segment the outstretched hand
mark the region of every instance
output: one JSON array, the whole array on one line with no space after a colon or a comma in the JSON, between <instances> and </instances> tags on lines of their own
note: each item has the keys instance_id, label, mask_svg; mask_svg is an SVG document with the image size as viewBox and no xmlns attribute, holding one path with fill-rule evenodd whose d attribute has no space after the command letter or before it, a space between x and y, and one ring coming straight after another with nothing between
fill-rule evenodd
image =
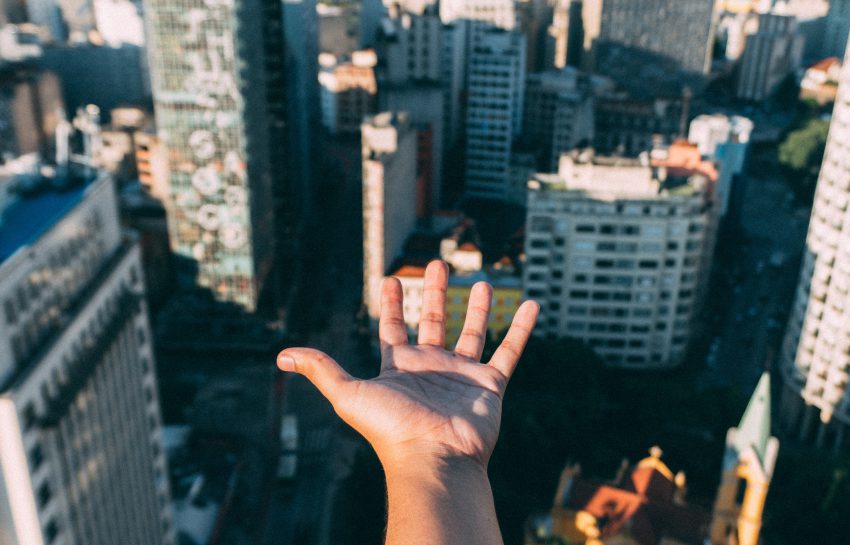
<instances>
[{"instance_id":1,"label":"outstretched hand","mask_svg":"<svg viewBox=\"0 0 850 545\"><path fill-rule=\"evenodd\" d=\"M370 380L354 379L325 353L308 348L290 348L282 351L277 359L280 370L298 372L308 378L332 404L338 415L370 442L384 465L405 464L428 458L473 460L485 468L498 437L503 394L535 323L538 311L537 303L529 301L521 305L505 338L488 363L480 363L487 334L487 325L493 288L481 281L472 287L464 328L453 352L445 349L445 315L448 269L445 263L435 260L426 268L418 344L409 344L402 309L402 288L397 278L388 278L383 281L379 327L382 361L380 375Z\"/></svg>"}]
</instances>

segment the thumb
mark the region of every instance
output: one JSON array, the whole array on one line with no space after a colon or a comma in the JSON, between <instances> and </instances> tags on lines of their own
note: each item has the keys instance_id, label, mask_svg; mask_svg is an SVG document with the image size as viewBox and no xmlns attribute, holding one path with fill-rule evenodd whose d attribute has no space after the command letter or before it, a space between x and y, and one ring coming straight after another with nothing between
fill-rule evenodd
<instances>
[{"instance_id":1,"label":"thumb","mask_svg":"<svg viewBox=\"0 0 850 545\"><path fill-rule=\"evenodd\" d=\"M277 360L277 365L281 370L300 374L304 376L334 405L345 389L355 381L334 359L320 351L307 348L288 348L279 353Z\"/></svg>"}]
</instances>

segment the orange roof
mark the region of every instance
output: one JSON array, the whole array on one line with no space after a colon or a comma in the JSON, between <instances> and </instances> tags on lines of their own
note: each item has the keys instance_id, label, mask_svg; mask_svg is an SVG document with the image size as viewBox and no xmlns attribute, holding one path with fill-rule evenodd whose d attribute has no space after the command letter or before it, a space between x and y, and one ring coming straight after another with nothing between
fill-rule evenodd
<instances>
[{"instance_id":1,"label":"orange roof","mask_svg":"<svg viewBox=\"0 0 850 545\"><path fill-rule=\"evenodd\" d=\"M425 271L425 267L410 265L403 265L390 276L410 278L420 278L424 277Z\"/></svg>"},{"instance_id":2,"label":"orange roof","mask_svg":"<svg viewBox=\"0 0 850 545\"><path fill-rule=\"evenodd\" d=\"M686 504L679 504L674 501L675 484L661 470L646 464L635 468L622 487L578 478L572 481L568 498L556 508L587 512L596 518L601 538L617 536L627 532L639 545L656 545L661 536L668 536L686 544L701 545L709 515L699 507Z\"/></svg>"},{"instance_id":3,"label":"orange roof","mask_svg":"<svg viewBox=\"0 0 850 545\"><path fill-rule=\"evenodd\" d=\"M470 242L466 242L461 245L458 249L458 250L463 251L479 251L479 249L474 243Z\"/></svg>"},{"instance_id":4,"label":"orange roof","mask_svg":"<svg viewBox=\"0 0 850 545\"><path fill-rule=\"evenodd\" d=\"M671 175L678 176L686 176L696 174L701 174L713 181L718 180L718 172L713 162L709 161L703 160L696 144L681 139L676 141L667 149L668 153L667 158L653 160L653 166L666 167Z\"/></svg>"},{"instance_id":5,"label":"orange roof","mask_svg":"<svg viewBox=\"0 0 850 545\"><path fill-rule=\"evenodd\" d=\"M813 70L826 72L835 65L840 63L840 60L836 57L830 57L820 61L813 65L808 69Z\"/></svg>"}]
</instances>

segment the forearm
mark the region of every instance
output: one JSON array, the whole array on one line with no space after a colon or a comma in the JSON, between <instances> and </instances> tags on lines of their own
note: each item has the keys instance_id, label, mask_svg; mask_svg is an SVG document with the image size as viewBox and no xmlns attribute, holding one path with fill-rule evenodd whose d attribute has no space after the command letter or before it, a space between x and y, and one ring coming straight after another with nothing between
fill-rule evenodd
<instances>
[{"instance_id":1,"label":"forearm","mask_svg":"<svg viewBox=\"0 0 850 545\"><path fill-rule=\"evenodd\" d=\"M386 545L501 545L502 541L494 506L492 493L485 468L479 463L469 459L457 458L450 460L427 461L413 460L406 463L385 464L388 496L388 520Z\"/></svg>"}]
</instances>

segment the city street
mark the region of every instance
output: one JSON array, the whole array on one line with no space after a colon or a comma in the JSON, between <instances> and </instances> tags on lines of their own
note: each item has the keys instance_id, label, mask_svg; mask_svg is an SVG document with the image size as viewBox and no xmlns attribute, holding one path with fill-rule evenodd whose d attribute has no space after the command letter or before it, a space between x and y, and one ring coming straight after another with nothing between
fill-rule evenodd
<instances>
[{"instance_id":1,"label":"city street","mask_svg":"<svg viewBox=\"0 0 850 545\"><path fill-rule=\"evenodd\" d=\"M716 324L708 329L721 333L709 341L709 352L701 382L705 386L726 385L747 393L755 384L761 372L773 362L785 327L796 284L808 224L809 208L800 206L789 197L790 189L780 173L774 168L762 169L751 167L748 174L741 213L742 232L733 235L735 249L732 267L721 272L728 285L731 303L718 315L712 318Z\"/></svg>"},{"instance_id":2,"label":"city street","mask_svg":"<svg viewBox=\"0 0 850 545\"><path fill-rule=\"evenodd\" d=\"M355 376L367 376L370 372L368 343L356 333L356 317L361 298L361 252L362 242L359 169L359 149L350 142L330 142L324 148L328 156L316 178L321 180L315 219L308 228L311 247L323 249L314 253L305 247L305 266L298 291L304 298L296 303L297 313L289 319L300 344L325 351ZM299 417L299 454L297 475L293 483L275 483L262 544L267 545L329 545L334 496L340 481L346 477L356 451L363 444L352 441L330 405L305 378L295 375L286 375L284 412Z\"/></svg>"}]
</instances>

